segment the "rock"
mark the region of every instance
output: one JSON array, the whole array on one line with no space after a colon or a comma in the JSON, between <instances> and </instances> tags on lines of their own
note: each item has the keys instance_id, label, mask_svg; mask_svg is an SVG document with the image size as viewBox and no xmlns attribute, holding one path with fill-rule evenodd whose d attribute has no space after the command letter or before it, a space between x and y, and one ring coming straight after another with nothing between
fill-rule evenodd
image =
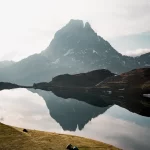
<instances>
[{"instance_id":1,"label":"rock","mask_svg":"<svg viewBox=\"0 0 150 150\"><path fill-rule=\"evenodd\" d=\"M24 132L28 133L28 130L27 129L23 129L23 133Z\"/></svg>"}]
</instances>

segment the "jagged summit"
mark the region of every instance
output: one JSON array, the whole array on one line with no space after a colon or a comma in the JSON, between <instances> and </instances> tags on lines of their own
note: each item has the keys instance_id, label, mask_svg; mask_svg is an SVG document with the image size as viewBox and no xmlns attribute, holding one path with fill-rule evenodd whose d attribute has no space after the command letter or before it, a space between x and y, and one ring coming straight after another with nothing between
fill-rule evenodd
<instances>
[{"instance_id":1,"label":"jagged summit","mask_svg":"<svg viewBox=\"0 0 150 150\"><path fill-rule=\"evenodd\" d=\"M103 47L110 47L109 44L101 37L96 35L98 34L94 31L88 21L84 24L85 23L81 20L75 20L71 19L66 25L56 32L56 33L53 40L52 40L50 44L44 53L45 53L45 55L50 57L53 56L52 58L56 59L56 57L60 57L60 56L65 54L70 49L74 49L76 52L81 53L85 53L80 51L91 49L90 51L92 51L96 49L93 47L97 47L98 45L102 45L101 49L102 51Z\"/></svg>"},{"instance_id":2,"label":"jagged summit","mask_svg":"<svg viewBox=\"0 0 150 150\"><path fill-rule=\"evenodd\" d=\"M93 35L94 33L97 37L97 35L93 29L92 30L91 26L89 22L87 22L84 24L85 23L81 20L77 20L71 19L67 24L55 33L54 39L56 38L60 38L62 36L69 36L69 33L71 36L71 34L75 36L79 35L82 36L80 35L85 35L89 32L86 31L91 31L91 34L93 31ZM88 34L87 36L89 36Z\"/></svg>"},{"instance_id":3,"label":"jagged summit","mask_svg":"<svg viewBox=\"0 0 150 150\"><path fill-rule=\"evenodd\" d=\"M89 22L85 22L85 24L83 20L79 20L71 19L67 25L66 26L76 27L83 28L91 28L91 26Z\"/></svg>"},{"instance_id":4,"label":"jagged summit","mask_svg":"<svg viewBox=\"0 0 150 150\"><path fill-rule=\"evenodd\" d=\"M84 28L88 28L86 29L91 28L91 26L89 22L86 22Z\"/></svg>"},{"instance_id":5,"label":"jagged summit","mask_svg":"<svg viewBox=\"0 0 150 150\"><path fill-rule=\"evenodd\" d=\"M84 24L82 20L77 20L71 19L67 25L65 26L70 26L75 27L84 28Z\"/></svg>"}]
</instances>

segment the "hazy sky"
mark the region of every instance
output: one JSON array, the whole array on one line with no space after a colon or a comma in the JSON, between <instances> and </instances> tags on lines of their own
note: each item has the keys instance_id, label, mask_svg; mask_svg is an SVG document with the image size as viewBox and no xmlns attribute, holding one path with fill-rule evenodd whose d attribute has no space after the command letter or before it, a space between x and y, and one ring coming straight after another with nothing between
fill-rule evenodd
<instances>
[{"instance_id":1,"label":"hazy sky","mask_svg":"<svg viewBox=\"0 0 150 150\"><path fill-rule=\"evenodd\" d=\"M101 36L105 38L106 40L113 39L119 36L127 36L141 33L150 31L150 0L0 0L0 60L13 60L17 61L34 53L38 53L45 49L49 44L55 32L67 23L71 19L81 19L85 21L89 21L94 30ZM137 51L143 52L143 48L139 46L135 49L130 50L130 47L124 50L118 47L120 52L125 53L128 51L133 53ZM144 51L150 51L150 44L149 47L144 48Z\"/></svg>"}]
</instances>

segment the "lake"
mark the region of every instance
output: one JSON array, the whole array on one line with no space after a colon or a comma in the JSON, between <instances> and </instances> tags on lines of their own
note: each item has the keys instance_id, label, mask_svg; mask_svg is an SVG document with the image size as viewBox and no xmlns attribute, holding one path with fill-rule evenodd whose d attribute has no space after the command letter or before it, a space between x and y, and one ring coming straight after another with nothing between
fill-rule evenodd
<instances>
[{"instance_id":1,"label":"lake","mask_svg":"<svg viewBox=\"0 0 150 150\"><path fill-rule=\"evenodd\" d=\"M60 133L71 134L85 137L90 138L114 145L120 148L130 150L150 150L150 117L140 115L135 111L135 113L131 112L126 107L126 109L115 104L102 107L97 107L81 101L74 99L69 98L65 99L57 96L50 92L39 90L18 89L6 90L0 91L0 122L10 125L25 128L47 131ZM132 110L137 110L133 106Z\"/></svg>"}]
</instances>

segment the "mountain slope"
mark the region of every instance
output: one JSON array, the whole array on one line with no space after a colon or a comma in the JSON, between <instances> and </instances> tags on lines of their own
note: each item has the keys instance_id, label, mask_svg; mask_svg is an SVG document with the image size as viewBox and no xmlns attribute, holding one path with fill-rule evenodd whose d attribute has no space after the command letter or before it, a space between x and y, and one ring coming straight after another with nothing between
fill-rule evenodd
<instances>
[{"instance_id":1,"label":"mountain slope","mask_svg":"<svg viewBox=\"0 0 150 150\"><path fill-rule=\"evenodd\" d=\"M3 68L8 67L15 63L16 62L10 61L1 61L0 64L0 69Z\"/></svg>"},{"instance_id":2,"label":"mountain slope","mask_svg":"<svg viewBox=\"0 0 150 150\"><path fill-rule=\"evenodd\" d=\"M46 81L50 81L54 77L60 74L70 73L71 74L90 71L100 69L107 69L115 73L120 73L125 72L131 70L135 68L145 67L149 67L150 62L149 58L150 54L146 54L136 58L131 57L123 56L119 53L106 41L102 37L98 36L96 32L92 29L89 23L84 24L82 20L71 20L68 24L58 31L56 33L53 39L47 49L39 54L33 55L14 64L9 67L1 68L0 71L0 81L10 82L27 85L32 84L38 82Z\"/></svg>"},{"instance_id":3,"label":"mountain slope","mask_svg":"<svg viewBox=\"0 0 150 150\"><path fill-rule=\"evenodd\" d=\"M125 70L123 67L124 63L119 60L123 58L121 54L116 51L110 44L101 37L97 35L93 29L91 27L89 23L83 24L83 21L79 20L71 20L67 25L57 32L56 33L53 40L52 41L49 46L42 54L51 58L57 67L68 66L68 68L76 68L78 72L85 71L83 72L87 71L102 68L106 68L113 71L114 72L121 72Z\"/></svg>"}]
</instances>

